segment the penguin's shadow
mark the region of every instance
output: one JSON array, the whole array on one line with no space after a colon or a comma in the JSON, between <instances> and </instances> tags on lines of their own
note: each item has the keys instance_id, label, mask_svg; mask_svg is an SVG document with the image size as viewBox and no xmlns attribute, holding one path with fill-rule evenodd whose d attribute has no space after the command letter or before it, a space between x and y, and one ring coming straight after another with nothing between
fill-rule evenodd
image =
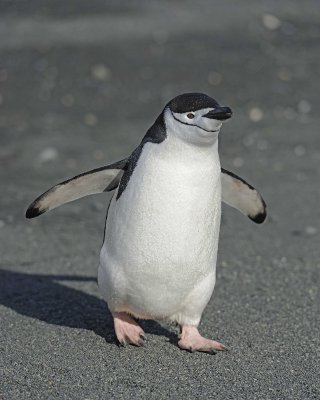
<instances>
[{"instance_id":1,"label":"penguin's shadow","mask_svg":"<svg viewBox=\"0 0 320 400\"><path fill-rule=\"evenodd\" d=\"M22 315L30 317L50 324L94 331L98 335L105 339L109 343L117 343L114 332L112 316L105 302L95 296L62 284L65 282L96 282L96 277L88 277L68 275L52 275L28 274L0 269L0 304ZM143 321L142 325L146 333L164 336L168 337L171 343L174 343L174 333L167 330L155 321Z\"/></svg>"}]
</instances>

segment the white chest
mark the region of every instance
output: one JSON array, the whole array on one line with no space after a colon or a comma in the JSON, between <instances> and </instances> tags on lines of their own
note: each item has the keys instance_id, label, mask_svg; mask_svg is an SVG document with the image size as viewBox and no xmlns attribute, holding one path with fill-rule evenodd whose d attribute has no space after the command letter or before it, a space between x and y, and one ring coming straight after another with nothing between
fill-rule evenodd
<instances>
[{"instance_id":1,"label":"white chest","mask_svg":"<svg viewBox=\"0 0 320 400\"><path fill-rule=\"evenodd\" d=\"M221 201L220 165L216 149L196 155L193 149L185 149L175 157L165 143L157 144L147 143L144 147L127 187L118 200L114 197L111 203L106 224L105 241L101 252L100 273L100 284L110 307L116 309L127 307L129 311L137 315L168 316L173 310L177 310L192 291L199 287L201 303L198 309L202 309L210 297L214 286L216 261L220 223ZM164 297L166 301L158 301Z\"/></svg>"},{"instance_id":2,"label":"white chest","mask_svg":"<svg viewBox=\"0 0 320 400\"><path fill-rule=\"evenodd\" d=\"M221 199L220 168L219 160L215 149L196 156L195 151L192 147L189 155L185 148L178 157L165 147L165 142L159 145L150 143L145 145L136 167L125 191L118 200L114 199L110 207L106 231L106 246L110 254L124 264L129 263L131 270L134 263L140 270L156 265L164 265L163 268L170 268L170 265L189 265L201 270L203 264L207 264L211 258L215 258L219 231Z\"/></svg>"}]
</instances>

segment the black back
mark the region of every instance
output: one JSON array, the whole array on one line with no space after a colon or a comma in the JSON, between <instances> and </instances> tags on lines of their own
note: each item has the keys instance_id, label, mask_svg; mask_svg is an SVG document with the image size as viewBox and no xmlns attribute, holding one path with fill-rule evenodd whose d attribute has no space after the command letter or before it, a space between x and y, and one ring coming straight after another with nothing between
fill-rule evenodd
<instances>
[{"instance_id":1,"label":"black back","mask_svg":"<svg viewBox=\"0 0 320 400\"><path fill-rule=\"evenodd\" d=\"M167 135L166 132L166 128L164 118L164 110L158 117L153 125L149 129L139 145L133 152L130 156L127 163L126 167L124 169L124 173L121 179L116 199L118 200L127 186L133 172L136 166L142 151L144 145L148 142L156 143L160 143L165 140Z\"/></svg>"}]
</instances>

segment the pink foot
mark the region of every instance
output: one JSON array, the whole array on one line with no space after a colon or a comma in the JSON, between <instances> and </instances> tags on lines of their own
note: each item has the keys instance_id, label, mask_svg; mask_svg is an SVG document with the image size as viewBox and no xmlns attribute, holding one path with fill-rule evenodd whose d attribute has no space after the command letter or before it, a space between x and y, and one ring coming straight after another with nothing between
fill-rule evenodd
<instances>
[{"instance_id":1,"label":"pink foot","mask_svg":"<svg viewBox=\"0 0 320 400\"><path fill-rule=\"evenodd\" d=\"M215 354L216 352L215 350L221 351L225 351L228 349L219 342L202 337L196 327L188 325L184 325L182 328L181 333L179 337L180 339L177 345L182 349L192 352L198 351L212 353L210 354Z\"/></svg>"},{"instance_id":2,"label":"pink foot","mask_svg":"<svg viewBox=\"0 0 320 400\"><path fill-rule=\"evenodd\" d=\"M116 336L120 344L124 346L127 344L138 346L142 346L144 342L145 338L144 332L142 329L131 316L123 312L118 313L116 311L113 315L114 321L114 325Z\"/></svg>"}]
</instances>

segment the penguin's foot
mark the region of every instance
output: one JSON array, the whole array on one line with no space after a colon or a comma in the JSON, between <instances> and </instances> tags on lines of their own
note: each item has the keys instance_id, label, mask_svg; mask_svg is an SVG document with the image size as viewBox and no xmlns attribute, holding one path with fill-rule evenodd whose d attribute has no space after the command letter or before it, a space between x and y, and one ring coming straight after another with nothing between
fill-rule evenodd
<instances>
[{"instance_id":1,"label":"penguin's foot","mask_svg":"<svg viewBox=\"0 0 320 400\"><path fill-rule=\"evenodd\" d=\"M198 330L195 326L183 325L181 328L181 333L179 339L178 345L181 349L186 350L190 352L197 352L195 351L206 352L211 354L215 354L217 350L218 351L224 351L229 350L219 342L213 340L207 339L201 336Z\"/></svg>"},{"instance_id":2,"label":"penguin's foot","mask_svg":"<svg viewBox=\"0 0 320 400\"><path fill-rule=\"evenodd\" d=\"M114 325L116 336L119 342L122 346L129 344L136 346L143 346L144 342L146 338L142 329L133 318L124 312L116 313L113 313Z\"/></svg>"}]
</instances>

